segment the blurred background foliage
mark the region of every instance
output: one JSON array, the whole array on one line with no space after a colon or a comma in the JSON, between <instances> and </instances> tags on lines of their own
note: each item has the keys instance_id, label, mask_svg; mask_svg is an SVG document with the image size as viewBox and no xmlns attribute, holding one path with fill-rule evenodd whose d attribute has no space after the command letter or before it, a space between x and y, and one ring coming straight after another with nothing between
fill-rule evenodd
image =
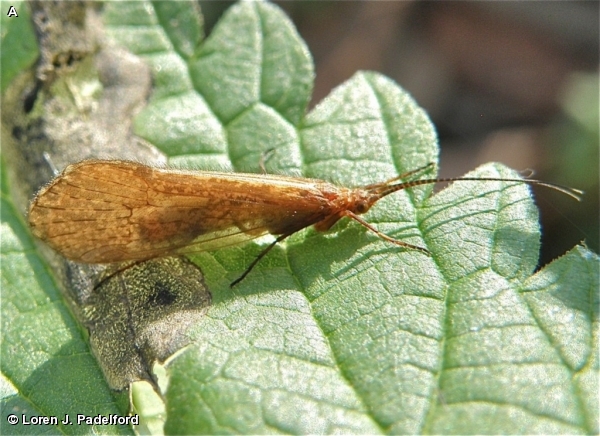
<instances>
[{"instance_id":1,"label":"blurred background foliage","mask_svg":"<svg viewBox=\"0 0 600 436\"><path fill-rule=\"evenodd\" d=\"M535 189L537 202L541 209L543 233L541 265L546 264L583 240L595 251L599 250L599 172L599 2L586 1L552 2L427 2L393 1L384 2L280 1L276 3L288 13L308 45L316 63L316 79L312 107L358 70L376 70L395 80L412 94L420 105L426 109L438 130L441 148L440 176L458 176L485 162L500 161L518 170L535 169L537 178L586 190L583 203L543 189ZM234 2L201 2L208 32L225 9Z\"/></svg>"}]
</instances>

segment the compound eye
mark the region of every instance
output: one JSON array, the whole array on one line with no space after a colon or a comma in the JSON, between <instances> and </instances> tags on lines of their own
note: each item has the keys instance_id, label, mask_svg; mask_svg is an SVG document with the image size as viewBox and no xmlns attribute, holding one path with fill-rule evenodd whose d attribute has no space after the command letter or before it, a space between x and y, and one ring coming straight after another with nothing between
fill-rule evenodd
<instances>
[{"instance_id":1,"label":"compound eye","mask_svg":"<svg viewBox=\"0 0 600 436\"><path fill-rule=\"evenodd\" d=\"M363 214L367 212L369 208L368 204L366 202L362 201L359 202L358 201L355 207L355 212L358 214Z\"/></svg>"}]
</instances>

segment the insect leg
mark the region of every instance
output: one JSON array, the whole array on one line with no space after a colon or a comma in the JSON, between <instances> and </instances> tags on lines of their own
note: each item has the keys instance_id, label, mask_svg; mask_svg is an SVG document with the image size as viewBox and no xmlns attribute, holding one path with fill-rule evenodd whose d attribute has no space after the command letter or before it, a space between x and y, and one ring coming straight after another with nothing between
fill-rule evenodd
<instances>
[{"instance_id":1,"label":"insect leg","mask_svg":"<svg viewBox=\"0 0 600 436\"><path fill-rule=\"evenodd\" d=\"M343 215L353 219L368 229L373 232L381 238L389 242L402 247L419 251L427 255L430 255L430 253L427 249L414 245L395 239L377 230L373 226L357 215L350 211L344 211Z\"/></svg>"},{"instance_id":2,"label":"insect leg","mask_svg":"<svg viewBox=\"0 0 600 436\"><path fill-rule=\"evenodd\" d=\"M240 277L235 280L230 284L230 288L232 288L243 280L258 263L276 244L282 241L293 233L285 233L287 234L280 235L275 241L270 244L262 251L259 254L252 262Z\"/></svg>"},{"instance_id":3,"label":"insect leg","mask_svg":"<svg viewBox=\"0 0 600 436\"><path fill-rule=\"evenodd\" d=\"M259 166L263 174L268 174L266 167L266 163L273 155L276 149L274 148L270 148L261 153L261 156L259 162Z\"/></svg>"},{"instance_id":4,"label":"insect leg","mask_svg":"<svg viewBox=\"0 0 600 436\"><path fill-rule=\"evenodd\" d=\"M54 164L50 155L48 152L44 151L43 153L43 157L50 167L51 171L52 171L54 176L56 177L60 172L56 167Z\"/></svg>"}]
</instances>

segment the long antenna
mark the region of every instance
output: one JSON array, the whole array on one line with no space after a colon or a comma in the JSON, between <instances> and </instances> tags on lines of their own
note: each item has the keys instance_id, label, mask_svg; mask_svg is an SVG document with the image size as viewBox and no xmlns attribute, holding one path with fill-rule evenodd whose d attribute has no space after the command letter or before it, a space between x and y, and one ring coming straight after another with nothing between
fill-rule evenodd
<instances>
[{"instance_id":1,"label":"long antenna","mask_svg":"<svg viewBox=\"0 0 600 436\"><path fill-rule=\"evenodd\" d=\"M373 191L378 193L381 198L397 191L423 185L448 182L465 181L488 181L511 182L523 183L534 186L543 186L565 194L573 198L578 201L582 200L583 191L581 190L534 179L496 178L457 177L459 178L456 178L423 179L388 185L382 185L373 189Z\"/></svg>"}]
</instances>

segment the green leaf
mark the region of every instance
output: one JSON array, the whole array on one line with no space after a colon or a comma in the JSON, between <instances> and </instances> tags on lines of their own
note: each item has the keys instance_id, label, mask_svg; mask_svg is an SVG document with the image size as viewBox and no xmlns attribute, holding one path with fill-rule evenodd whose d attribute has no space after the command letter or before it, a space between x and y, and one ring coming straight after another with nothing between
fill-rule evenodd
<instances>
[{"instance_id":1,"label":"green leaf","mask_svg":"<svg viewBox=\"0 0 600 436\"><path fill-rule=\"evenodd\" d=\"M431 197L431 187L399 192L380 201L364 218L389 236L429 249L431 256L390 245L354 222L342 221L326 234L308 228L276 247L234 290L229 288L265 245L263 241L194 256L213 294L213 305L205 319L192 332L195 341L168 365L167 433L598 433L598 257L581 246L534 274L539 248L539 221L528 188L521 184L493 182L459 182ZM107 3L104 18L111 37L142 57L153 67L155 88L149 105L137 116L135 131L163 151L173 165L203 169L226 168L257 172L262 155L273 148L265 164L270 172L282 172L334 181L347 186L375 183L438 160L435 131L425 113L398 85L376 73L360 72L336 89L306 116L314 69L305 45L281 10L267 3L247 2L232 6L205 41L194 5L180 1L175 7L184 29L166 19L165 6L143 2ZM493 163L471 173L475 176L514 177L513 171ZM52 286L45 281L38 285L40 292Z\"/></svg>"},{"instance_id":2,"label":"green leaf","mask_svg":"<svg viewBox=\"0 0 600 436\"><path fill-rule=\"evenodd\" d=\"M0 62L1 70L0 93L3 93L10 82L16 75L33 64L39 54L28 7L25 2L19 1L12 2L0 1L1 19ZM9 7L14 7L19 17L8 16Z\"/></svg>"}]
</instances>

